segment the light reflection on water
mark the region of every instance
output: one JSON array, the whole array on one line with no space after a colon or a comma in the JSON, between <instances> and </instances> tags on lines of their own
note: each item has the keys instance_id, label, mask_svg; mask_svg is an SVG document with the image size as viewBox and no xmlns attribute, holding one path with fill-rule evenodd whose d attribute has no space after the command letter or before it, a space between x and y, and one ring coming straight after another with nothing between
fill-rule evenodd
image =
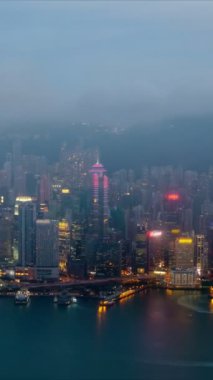
<instances>
[{"instance_id":1,"label":"light reflection on water","mask_svg":"<svg viewBox=\"0 0 213 380\"><path fill-rule=\"evenodd\" d=\"M123 304L127 303L127 302L135 297L135 295L131 295L127 297L125 297L123 298L118 301L118 303L122 305Z\"/></svg>"},{"instance_id":2,"label":"light reflection on water","mask_svg":"<svg viewBox=\"0 0 213 380\"><path fill-rule=\"evenodd\" d=\"M200 292L167 291L154 289L117 301L112 307L100 307L98 302L94 300L81 300L77 303L64 308L54 304L52 299L33 298L29 307L15 307L11 299L0 299L0 320L2 328L1 337L4 344L2 351L1 369L2 379L27 380L65 380L70 379L101 380L137 380L199 380L203 378L207 380L212 380L213 373L212 350L212 326L213 302ZM200 308L211 314L202 314L187 310L193 307L195 311ZM16 353L13 357L13 366L11 366L11 347L14 347ZM20 362L25 358L25 371L20 371Z\"/></svg>"},{"instance_id":3,"label":"light reflection on water","mask_svg":"<svg viewBox=\"0 0 213 380\"><path fill-rule=\"evenodd\" d=\"M98 312L97 313L98 319L101 319L106 312L107 311L107 307L105 306L99 306L98 308Z\"/></svg>"},{"instance_id":4,"label":"light reflection on water","mask_svg":"<svg viewBox=\"0 0 213 380\"><path fill-rule=\"evenodd\" d=\"M124 305L135 297L135 295L131 295L127 297L125 297L123 298L117 301L116 301L114 305L110 306L109 307L105 306L98 305L97 310L97 321L99 328L103 324L106 319L106 315L111 312L110 311L118 306L122 306Z\"/></svg>"},{"instance_id":5,"label":"light reflection on water","mask_svg":"<svg viewBox=\"0 0 213 380\"><path fill-rule=\"evenodd\" d=\"M97 325L99 332L105 320L107 311L107 307L105 306L101 306L99 305L97 309Z\"/></svg>"}]
</instances>

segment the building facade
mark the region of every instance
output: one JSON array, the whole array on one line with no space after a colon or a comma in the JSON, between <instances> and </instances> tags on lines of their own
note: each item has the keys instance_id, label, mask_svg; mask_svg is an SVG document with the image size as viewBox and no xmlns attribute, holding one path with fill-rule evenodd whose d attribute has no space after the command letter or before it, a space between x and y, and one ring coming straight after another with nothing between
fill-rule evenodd
<instances>
[{"instance_id":1,"label":"building facade","mask_svg":"<svg viewBox=\"0 0 213 380\"><path fill-rule=\"evenodd\" d=\"M36 259L37 279L57 279L59 271L58 268L59 260L58 237L58 226L56 221L48 219L38 219L36 222Z\"/></svg>"}]
</instances>

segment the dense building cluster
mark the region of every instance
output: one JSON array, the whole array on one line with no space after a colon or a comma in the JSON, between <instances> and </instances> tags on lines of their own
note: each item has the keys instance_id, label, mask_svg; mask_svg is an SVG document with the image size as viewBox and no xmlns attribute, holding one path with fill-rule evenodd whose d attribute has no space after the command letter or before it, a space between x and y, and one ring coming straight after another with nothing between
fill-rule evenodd
<instances>
[{"instance_id":1,"label":"dense building cluster","mask_svg":"<svg viewBox=\"0 0 213 380\"><path fill-rule=\"evenodd\" d=\"M199 287L200 279L210 277L213 267L213 167L207 172L185 170L181 167L141 167L140 173L130 170L123 169L108 175L106 170L99 160L96 150L79 148L71 149L62 144L59 161L50 164L45 157L22 154L22 142L17 138L13 143L11 153L8 153L0 173L0 251L1 277L14 276L17 280L42 281L75 278L107 277L128 276L133 273L140 275L152 274L158 278L159 282L168 286Z\"/></svg>"}]
</instances>

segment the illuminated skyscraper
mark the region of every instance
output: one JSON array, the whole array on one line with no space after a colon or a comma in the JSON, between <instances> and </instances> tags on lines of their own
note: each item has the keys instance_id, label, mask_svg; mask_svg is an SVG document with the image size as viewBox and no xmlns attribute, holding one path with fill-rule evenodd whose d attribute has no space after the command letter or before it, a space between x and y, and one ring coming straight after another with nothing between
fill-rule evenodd
<instances>
[{"instance_id":1,"label":"illuminated skyscraper","mask_svg":"<svg viewBox=\"0 0 213 380\"><path fill-rule=\"evenodd\" d=\"M135 269L137 273L144 273L146 270L147 272L147 252L147 241L146 230L144 225L137 225L136 235L135 240Z\"/></svg>"},{"instance_id":2,"label":"illuminated skyscraper","mask_svg":"<svg viewBox=\"0 0 213 380\"><path fill-rule=\"evenodd\" d=\"M18 216L18 240L19 262L19 266L31 266L35 264L35 229L36 211L36 207L35 203L31 202L24 202L19 205Z\"/></svg>"},{"instance_id":3,"label":"illuminated skyscraper","mask_svg":"<svg viewBox=\"0 0 213 380\"><path fill-rule=\"evenodd\" d=\"M181 288L182 287L187 288L199 286L199 278L197 269L195 265L195 240L193 236L180 236L175 240L174 259L174 264L173 269L171 269L168 277L169 281L169 286L177 288Z\"/></svg>"},{"instance_id":4,"label":"illuminated skyscraper","mask_svg":"<svg viewBox=\"0 0 213 380\"><path fill-rule=\"evenodd\" d=\"M68 221L69 220L64 219L60 221L59 220L58 226L59 246L59 269L63 272L65 273L67 268L67 260L70 253L70 244L71 240L70 225Z\"/></svg>"},{"instance_id":5,"label":"illuminated skyscraper","mask_svg":"<svg viewBox=\"0 0 213 380\"><path fill-rule=\"evenodd\" d=\"M208 267L208 242L204 235L200 234L201 235L196 235L195 244L196 263L197 271L200 276L200 274L202 275L206 273L207 273Z\"/></svg>"},{"instance_id":6,"label":"illuminated skyscraper","mask_svg":"<svg viewBox=\"0 0 213 380\"><path fill-rule=\"evenodd\" d=\"M208 267L209 271L213 272L213 223L210 223L207 232L208 249Z\"/></svg>"},{"instance_id":7,"label":"illuminated skyscraper","mask_svg":"<svg viewBox=\"0 0 213 380\"><path fill-rule=\"evenodd\" d=\"M148 270L149 272L156 271L161 271L167 269L168 263L166 247L166 242L164 233L160 230L147 231L148 256Z\"/></svg>"},{"instance_id":8,"label":"illuminated skyscraper","mask_svg":"<svg viewBox=\"0 0 213 380\"><path fill-rule=\"evenodd\" d=\"M47 219L36 219L36 256L37 278L40 279L58 279L58 264L59 260L58 243L58 224L56 221Z\"/></svg>"},{"instance_id":9,"label":"illuminated skyscraper","mask_svg":"<svg viewBox=\"0 0 213 380\"><path fill-rule=\"evenodd\" d=\"M4 215L4 213L1 213L0 216L0 262L4 262L12 258L12 238L13 226L13 222L12 217L9 216L11 215Z\"/></svg>"},{"instance_id":10,"label":"illuminated skyscraper","mask_svg":"<svg viewBox=\"0 0 213 380\"><path fill-rule=\"evenodd\" d=\"M194 267L194 239L191 237L187 237L184 236L177 238L175 242L175 259L174 257L175 268L182 269L189 269Z\"/></svg>"},{"instance_id":11,"label":"illuminated skyscraper","mask_svg":"<svg viewBox=\"0 0 213 380\"><path fill-rule=\"evenodd\" d=\"M94 237L98 239L102 239L106 237L108 232L109 211L108 202L108 197L109 181L107 176L106 171L102 164L97 161L92 167L89 172L91 173L91 214L91 219L89 223L91 227L91 232Z\"/></svg>"},{"instance_id":12,"label":"illuminated skyscraper","mask_svg":"<svg viewBox=\"0 0 213 380\"><path fill-rule=\"evenodd\" d=\"M179 228L181 227L182 219L183 207L182 202L182 198L178 192L170 192L165 194L163 204L163 210L164 208L163 214L163 218L162 218L164 225L165 228L169 230L175 228Z\"/></svg>"}]
</instances>

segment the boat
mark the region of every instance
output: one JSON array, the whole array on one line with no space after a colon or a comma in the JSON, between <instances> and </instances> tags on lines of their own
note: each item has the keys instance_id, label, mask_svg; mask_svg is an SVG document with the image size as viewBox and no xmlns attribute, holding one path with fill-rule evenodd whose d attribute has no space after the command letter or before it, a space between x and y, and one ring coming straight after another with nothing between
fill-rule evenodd
<instances>
[{"instance_id":1,"label":"boat","mask_svg":"<svg viewBox=\"0 0 213 380\"><path fill-rule=\"evenodd\" d=\"M77 298L73 296L72 298L69 293L70 292L62 291L58 296L54 296L53 301L53 303L57 303L59 305L65 305L63 306L70 305L71 303L76 304L77 302Z\"/></svg>"},{"instance_id":2,"label":"boat","mask_svg":"<svg viewBox=\"0 0 213 380\"><path fill-rule=\"evenodd\" d=\"M123 290L122 289L116 290L112 293L104 297L100 300L99 306L111 306L113 305L118 301L133 295L139 292L144 289L144 286L142 285L133 289Z\"/></svg>"},{"instance_id":3,"label":"boat","mask_svg":"<svg viewBox=\"0 0 213 380\"><path fill-rule=\"evenodd\" d=\"M71 297L71 302L73 303L77 303L77 298L75 297Z\"/></svg>"},{"instance_id":4,"label":"boat","mask_svg":"<svg viewBox=\"0 0 213 380\"><path fill-rule=\"evenodd\" d=\"M115 300L113 299L108 299L110 300L106 299L104 299L100 301L99 306L104 306L109 307L114 305L115 304Z\"/></svg>"},{"instance_id":5,"label":"boat","mask_svg":"<svg viewBox=\"0 0 213 380\"><path fill-rule=\"evenodd\" d=\"M63 292L59 294L57 298L57 304L60 306L67 306L71 304L71 299L70 294L66 292Z\"/></svg>"},{"instance_id":6,"label":"boat","mask_svg":"<svg viewBox=\"0 0 213 380\"><path fill-rule=\"evenodd\" d=\"M22 289L23 290L18 290L15 295L15 304L20 305L27 305L29 303L30 297L30 292L28 290Z\"/></svg>"},{"instance_id":7,"label":"boat","mask_svg":"<svg viewBox=\"0 0 213 380\"><path fill-rule=\"evenodd\" d=\"M108 307L113 306L118 298L119 294L120 296L120 291L114 291L113 293L109 294L108 295L103 297L100 301L99 306L104 306Z\"/></svg>"}]
</instances>

